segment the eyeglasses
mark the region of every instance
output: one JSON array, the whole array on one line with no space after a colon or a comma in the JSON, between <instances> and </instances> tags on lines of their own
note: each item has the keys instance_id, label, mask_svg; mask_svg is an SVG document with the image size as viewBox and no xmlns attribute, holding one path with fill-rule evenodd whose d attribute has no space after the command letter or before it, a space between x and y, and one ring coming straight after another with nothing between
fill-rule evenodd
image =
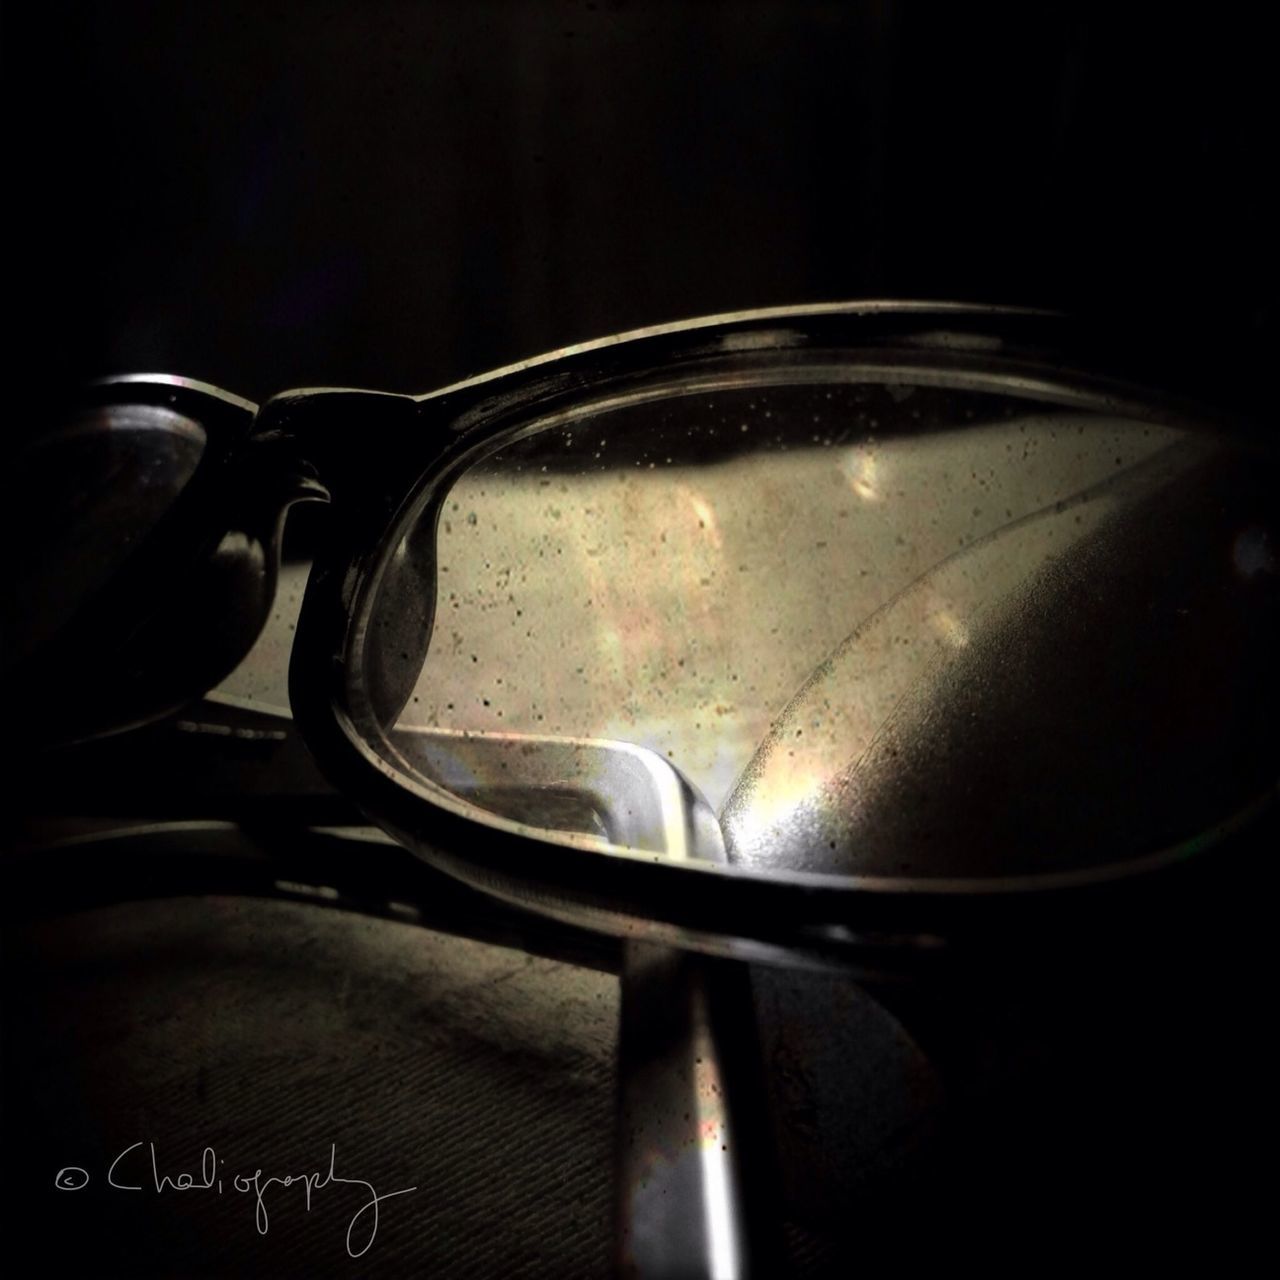
<instances>
[{"instance_id":1,"label":"eyeglasses","mask_svg":"<svg viewBox=\"0 0 1280 1280\"><path fill-rule=\"evenodd\" d=\"M1042 954L1177 913L1248 863L1275 822L1277 682L1276 442L1256 415L1176 393L1186 371L1043 314L960 305L847 304L746 313L623 335L530 361L418 397L332 389L284 392L260 408L203 384L161 375L111 379L23 453L20 485L50 499L24 534L42 553L20 572L5 654L8 695L23 735L63 743L164 716L215 685L243 659L272 607L284 510L300 499L329 499L330 517L308 581L289 668L293 716L323 771L394 839L475 888L560 920L628 938L740 958L892 969L937 951Z\"/></svg>"},{"instance_id":2,"label":"eyeglasses","mask_svg":"<svg viewBox=\"0 0 1280 1280\"><path fill-rule=\"evenodd\" d=\"M1087 345L1060 317L970 307L872 304L772 310L664 327L570 349L419 397L340 390L287 391L259 408L201 383L151 375L106 381L62 430L37 437L19 469L24 489L68 495L28 535L52 547L9 625L10 694L26 733L68 739L155 717L213 686L243 658L271 606L283 509L299 498L331 498L330 534L312 569L294 645L289 689L296 719L321 766L381 827L471 884L551 915L619 934L737 953L837 957L902 936L1000 929L1117 902L1212 846L1216 861L1275 795L1275 441L1247 418L1139 388L1111 348Z\"/></svg>"}]
</instances>

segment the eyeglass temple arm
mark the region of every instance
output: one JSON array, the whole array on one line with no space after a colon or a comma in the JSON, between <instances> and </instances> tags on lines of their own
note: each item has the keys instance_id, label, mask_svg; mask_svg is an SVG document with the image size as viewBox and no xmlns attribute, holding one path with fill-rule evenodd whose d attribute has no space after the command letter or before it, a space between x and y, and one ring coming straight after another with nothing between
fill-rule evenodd
<instances>
[{"instance_id":1,"label":"eyeglass temple arm","mask_svg":"<svg viewBox=\"0 0 1280 1280\"><path fill-rule=\"evenodd\" d=\"M768 1202L776 1163L768 1144L765 1097L749 970L745 963L631 941L624 950L621 988L619 1150L619 1273L626 1277L694 1277L723 1280L772 1275L779 1255L774 1235L776 1208Z\"/></svg>"},{"instance_id":2,"label":"eyeglass temple arm","mask_svg":"<svg viewBox=\"0 0 1280 1280\"><path fill-rule=\"evenodd\" d=\"M618 1178L618 1268L623 1277L687 1277L732 1280L775 1273L781 1255L775 1236L777 1196L771 1196L777 1161L770 1145L767 1102L749 968L744 962L633 939L623 945L620 1000ZM719 822L703 797L666 759L645 752L656 788L673 797L678 814L668 815L668 856L723 862L727 858Z\"/></svg>"}]
</instances>

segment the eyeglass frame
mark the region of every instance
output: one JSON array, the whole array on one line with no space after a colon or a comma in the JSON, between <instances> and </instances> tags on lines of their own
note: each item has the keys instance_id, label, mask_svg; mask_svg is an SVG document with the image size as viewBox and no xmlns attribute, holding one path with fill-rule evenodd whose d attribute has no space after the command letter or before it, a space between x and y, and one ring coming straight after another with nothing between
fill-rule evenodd
<instances>
[{"instance_id":1,"label":"eyeglass frame","mask_svg":"<svg viewBox=\"0 0 1280 1280\"><path fill-rule=\"evenodd\" d=\"M1205 843L1200 837L1133 862L1041 876L948 880L762 871L635 852L579 848L401 775L369 746L384 721L369 696L353 703L353 680L367 682L370 615L404 533L415 518L431 535L420 549L434 578L434 522L421 520L471 462L565 412L659 396L677 380L684 394L731 385L778 385L838 367L845 376L1010 394L1185 429L1224 432L1274 454L1277 442L1264 420L1235 405L1216 405L1161 352L1080 329L1055 313L963 304L871 302L766 309L640 330L551 353L416 397L327 387L286 391L256 406L204 383L162 375L130 375L99 382L86 399L94 407L151 403L199 421L209 441L188 485L88 616L103 634L127 638L157 605L156 582L174 581L209 555L232 521L254 531L272 590L284 509L299 498L329 498L329 533L311 568L291 653L288 691L299 732L331 783L406 847L473 888L564 921L632 938L747 958L839 964L936 946L1038 945L1071 932L1127 930L1137 908L1160 902L1175 929L1206 889L1251 856L1258 819L1275 821L1271 793ZM402 642L425 658L434 620L428 615Z\"/></svg>"}]
</instances>

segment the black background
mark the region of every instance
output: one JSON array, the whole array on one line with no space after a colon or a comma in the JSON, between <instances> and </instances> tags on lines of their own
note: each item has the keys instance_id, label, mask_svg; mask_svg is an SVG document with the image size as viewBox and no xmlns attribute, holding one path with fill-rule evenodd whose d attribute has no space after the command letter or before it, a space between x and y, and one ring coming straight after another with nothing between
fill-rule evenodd
<instances>
[{"instance_id":1,"label":"black background","mask_svg":"<svg viewBox=\"0 0 1280 1280\"><path fill-rule=\"evenodd\" d=\"M10 244L9 359L22 389L129 370L185 373L258 400L288 385L352 385L415 393L496 364L634 326L747 307L863 296L944 297L1047 305L1103 315L1226 353L1228 378L1259 358L1273 329L1272 86L1261 16L1242 25L1229 8L1031 3L935 6L917 2L668 3L570 0L194 3L119 1L99 4L5 5L3 44Z\"/></svg>"}]
</instances>

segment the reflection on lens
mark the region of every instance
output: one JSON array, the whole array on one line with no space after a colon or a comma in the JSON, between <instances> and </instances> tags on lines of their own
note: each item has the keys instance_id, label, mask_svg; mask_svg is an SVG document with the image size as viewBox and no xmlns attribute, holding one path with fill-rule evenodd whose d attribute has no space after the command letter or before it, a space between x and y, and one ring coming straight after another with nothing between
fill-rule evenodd
<instances>
[{"instance_id":1,"label":"reflection on lens","mask_svg":"<svg viewBox=\"0 0 1280 1280\"><path fill-rule=\"evenodd\" d=\"M721 815L732 858L769 869L944 877L1026 874L1123 860L1225 818L1276 776L1273 746L1232 776L1238 758L1258 743L1259 707L1275 709L1275 682L1257 639L1275 634L1274 528L1263 495L1267 467L1171 429L1006 397L930 387L810 384L729 389L580 412L531 429L471 465L423 520L437 519L434 630L424 664L393 731L495 741L624 743L677 770ZM547 817L548 773L530 749L525 779L509 753L500 775L459 777L420 751L401 767L507 818L647 849L620 838L607 793L558 778L557 819ZM1161 787L1182 787L1187 803L1163 804Z\"/></svg>"},{"instance_id":2,"label":"reflection on lens","mask_svg":"<svg viewBox=\"0 0 1280 1280\"><path fill-rule=\"evenodd\" d=\"M726 836L738 862L892 877L993 877L1061 873L1141 857L1217 826L1264 795L1275 778L1276 758L1263 707L1274 705L1275 683L1265 638L1274 634L1274 591L1244 589L1229 571L1230 550L1242 508L1266 503L1254 465L1204 440L1189 438L1062 503L1018 520L938 565L855 630L813 673L764 741L723 812Z\"/></svg>"},{"instance_id":3,"label":"reflection on lens","mask_svg":"<svg viewBox=\"0 0 1280 1280\"><path fill-rule=\"evenodd\" d=\"M168 511L193 475L206 447L206 433L198 423L165 407L146 405L118 405L85 412L55 431L39 436L17 459L9 482L23 495L27 523L21 531L24 547L14 566L12 615L5 618L5 663L27 657L52 637L105 586Z\"/></svg>"}]
</instances>

